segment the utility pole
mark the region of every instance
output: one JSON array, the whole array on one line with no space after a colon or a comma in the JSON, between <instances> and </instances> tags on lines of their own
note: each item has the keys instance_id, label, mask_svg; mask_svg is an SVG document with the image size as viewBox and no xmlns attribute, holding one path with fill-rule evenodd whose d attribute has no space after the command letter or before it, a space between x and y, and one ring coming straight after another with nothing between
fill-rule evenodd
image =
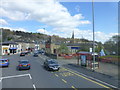
<instances>
[{"instance_id":1,"label":"utility pole","mask_svg":"<svg viewBox=\"0 0 120 90\"><path fill-rule=\"evenodd\" d=\"M44 40L43 45L44 43L44 49L46 53L46 47L45 36L45 28L43 28L44 30Z\"/></svg>"},{"instance_id":2,"label":"utility pole","mask_svg":"<svg viewBox=\"0 0 120 90\"><path fill-rule=\"evenodd\" d=\"M92 66L94 72L95 70L95 35L94 30L95 32L94 27L94 1L92 0L92 17L93 21L92 19L93 23L93 68Z\"/></svg>"}]
</instances>

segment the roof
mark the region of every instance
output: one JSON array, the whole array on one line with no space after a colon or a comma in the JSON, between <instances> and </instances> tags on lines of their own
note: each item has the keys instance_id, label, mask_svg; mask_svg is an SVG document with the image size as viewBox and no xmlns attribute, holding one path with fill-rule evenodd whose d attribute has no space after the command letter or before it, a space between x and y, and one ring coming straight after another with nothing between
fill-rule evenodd
<instances>
[{"instance_id":1,"label":"roof","mask_svg":"<svg viewBox=\"0 0 120 90\"><path fill-rule=\"evenodd\" d=\"M34 43L34 42L22 41L14 41L17 43Z\"/></svg>"},{"instance_id":2,"label":"roof","mask_svg":"<svg viewBox=\"0 0 120 90\"><path fill-rule=\"evenodd\" d=\"M29 60L20 60L20 62L23 61L28 61L29 63Z\"/></svg>"},{"instance_id":3,"label":"roof","mask_svg":"<svg viewBox=\"0 0 120 90\"><path fill-rule=\"evenodd\" d=\"M7 60L7 58L3 58L5 59L0 59L1 60Z\"/></svg>"},{"instance_id":4,"label":"roof","mask_svg":"<svg viewBox=\"0 0 120 90\"><path fill-rule=\"evenodd\" d=\"M8 45L10 44L15 45L19 45L17 43L13 42L2 42L2 45Z\"/></svg>"}]
</instances>

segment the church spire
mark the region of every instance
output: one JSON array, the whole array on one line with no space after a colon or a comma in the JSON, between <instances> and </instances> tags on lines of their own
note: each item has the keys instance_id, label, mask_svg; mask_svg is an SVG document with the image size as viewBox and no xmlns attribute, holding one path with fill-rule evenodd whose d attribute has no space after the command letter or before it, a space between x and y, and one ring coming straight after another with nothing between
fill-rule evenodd
<instances>
[{"instance_id":1,"label":"church spire","mask_svg":"<svg viewBox=\"0 0 120 90\"><path fill-rule=\"evenodd\" d=\"M74 32L73 30L71 41L71 43L74 43Z\"/></svg>"},{"instance_id":2,"label":"church spire","mask_svg":"<svg viewBox=\"0 0 120 90\"><path fill-rule=\"evenodd\" d=\"M74 39L74 30L72 34L72 39Z\"/></svg>"}]
</instances>

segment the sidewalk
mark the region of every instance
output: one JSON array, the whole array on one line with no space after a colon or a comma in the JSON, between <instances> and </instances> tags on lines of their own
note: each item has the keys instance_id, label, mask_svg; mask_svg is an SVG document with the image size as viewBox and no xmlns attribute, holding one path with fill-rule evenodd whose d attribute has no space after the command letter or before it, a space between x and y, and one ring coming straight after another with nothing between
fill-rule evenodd
<instances>
[{"instance_id":1,"label":"sidewalk","mask_svg":"<svg viewBox=\"0 0 120 90\"><path fill-rule=\"evenodd\" d=\"M111 76L117 79L118 79L118 66L113 64L107 63L99 62L99 68L94 71L107 75ZM62 65L69 64L69 65L72 64L78 66L77 64L77 60L75 59L58 59L60 64ZM89 70L91 69L89 68L88 68L84 67ZM79 64L79 66L80 66L80 65ZM119 68L120 68L120 67L119 66Z\"/></svg>"}]
</instances>

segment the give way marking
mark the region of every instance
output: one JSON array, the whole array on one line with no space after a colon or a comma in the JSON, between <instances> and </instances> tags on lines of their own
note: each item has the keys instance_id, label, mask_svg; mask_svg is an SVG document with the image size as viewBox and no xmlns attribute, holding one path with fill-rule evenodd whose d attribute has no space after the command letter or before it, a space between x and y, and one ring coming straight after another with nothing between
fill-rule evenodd
<instances>
[{"instance_id":1,"label":"give way marking","mask_svg":"<svg viewBox=\"0 0 120 90\"><path fill-rule=\"evenodd\" d=\"M2 79L12 78L16 77L29 76L30 79L32 79L31 75L29 74L21 74L23 75L18 75L10 76L2 77L1 76L0 81L2 81Z\"/></svg>"}]
</instances>

